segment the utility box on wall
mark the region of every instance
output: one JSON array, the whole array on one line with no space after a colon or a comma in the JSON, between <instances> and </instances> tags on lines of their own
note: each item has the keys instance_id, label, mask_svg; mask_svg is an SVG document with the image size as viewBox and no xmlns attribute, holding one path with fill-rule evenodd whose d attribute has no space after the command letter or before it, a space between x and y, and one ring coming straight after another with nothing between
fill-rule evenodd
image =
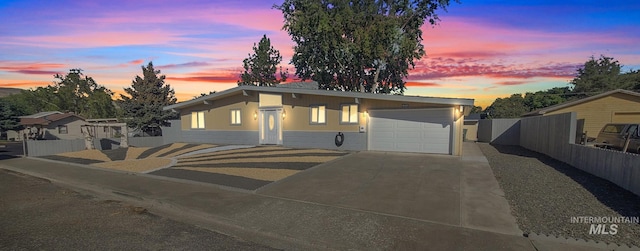
<instances>
[{"instance_id":1,"label":"utility box on wall","mask_svg":"<svg viewBox=\"0 0 640 251\"><path fill-rule=\"evenodd\" d=\"M366 127L362 125L360 125L359 128L359 132L362 133L366 132Z\"/></svg>"}]
</instances>

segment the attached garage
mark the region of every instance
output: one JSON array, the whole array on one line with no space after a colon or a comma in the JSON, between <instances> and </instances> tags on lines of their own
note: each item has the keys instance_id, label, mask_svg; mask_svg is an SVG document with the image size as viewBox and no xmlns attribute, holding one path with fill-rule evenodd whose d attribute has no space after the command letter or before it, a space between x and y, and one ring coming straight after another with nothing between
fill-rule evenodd
<instances>
[{"instance_id":1,"label":"attached garage","mask_svg":"<svg viewBox=\"0 0 640 251\"><path fill-rule=\"evenodd\" d=\"M446 154L452 154L452 136L454 125L454 113L453 108L439 108L435 109L406 109L384 110L375 110L369 111L369 150L386 151L409 152Z\"/></svg>"}]
</instances>

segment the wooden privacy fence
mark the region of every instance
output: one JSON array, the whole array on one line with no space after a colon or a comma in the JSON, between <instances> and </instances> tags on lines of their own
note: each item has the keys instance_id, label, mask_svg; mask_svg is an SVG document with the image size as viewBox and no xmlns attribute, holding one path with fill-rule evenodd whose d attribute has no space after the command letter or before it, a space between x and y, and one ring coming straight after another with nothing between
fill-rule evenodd
<instances>
[{"instance_id":1,"label":"wooden privacy fence","mask_svg":"<svg viewBox=\"0 0 640 251\"><path fill-rule=\"evenodd\" d=\"M568 164L579 169L610 181L625 189L629 190L637 195L640 195L640 155L575 144L576 126L577 122L576 118L576 114L574 112L554 115L530 117L520 119L520 146L541 153Z\"/></svg>"}]
</instances>

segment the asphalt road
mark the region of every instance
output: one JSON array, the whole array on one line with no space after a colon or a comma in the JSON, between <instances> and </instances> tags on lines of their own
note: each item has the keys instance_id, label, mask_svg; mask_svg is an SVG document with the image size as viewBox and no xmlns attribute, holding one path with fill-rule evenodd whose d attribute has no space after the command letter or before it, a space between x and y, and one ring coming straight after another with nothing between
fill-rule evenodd
<instances>
[{"instance_id":1,"label":"asphalt road","mask_svg":"<svg viewBox=\"0 0 640 251\"><path fill-rule=\"evenodd\" d=\"M0 160L9 158L18 157L22 155L23 153L23 147L22 142L0 142Z\"/></svg>"},{"instance_id":2,"label":"asphalt road","mask_svg":"<svg viewBox=\"0 0 640 251\"><path fill-rule=\"evenodd\" d=\"M55 250L274 250L268 247L248 242L201 228L151 214L143 208L135 207L116 201L102 200L57 186L46 180L0 169L0 250L32 250L36 249Z\"/></svg>"}]
</instances>

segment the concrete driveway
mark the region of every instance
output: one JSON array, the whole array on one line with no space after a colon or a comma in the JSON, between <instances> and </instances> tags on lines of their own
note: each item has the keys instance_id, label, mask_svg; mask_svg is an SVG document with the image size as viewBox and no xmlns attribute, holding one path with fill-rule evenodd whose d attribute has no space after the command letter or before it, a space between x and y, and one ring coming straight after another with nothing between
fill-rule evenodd
<instances>
[{"instance_id":1,"label":"concrete driveway","mask_svg":"<svg viewBox=\"0 0 640 251\"><path fill-rule=\"evenodd\" d=\"M438 155L380 152L359 152L315 167L306 171L266 186L258 190L258 194L289 199L398 216L451 226L456 226L512 235L522 235L499 186L486 159L474 143L465 143L464 148L465 155L461 157Z\"/></svg>"}]
</instances>

